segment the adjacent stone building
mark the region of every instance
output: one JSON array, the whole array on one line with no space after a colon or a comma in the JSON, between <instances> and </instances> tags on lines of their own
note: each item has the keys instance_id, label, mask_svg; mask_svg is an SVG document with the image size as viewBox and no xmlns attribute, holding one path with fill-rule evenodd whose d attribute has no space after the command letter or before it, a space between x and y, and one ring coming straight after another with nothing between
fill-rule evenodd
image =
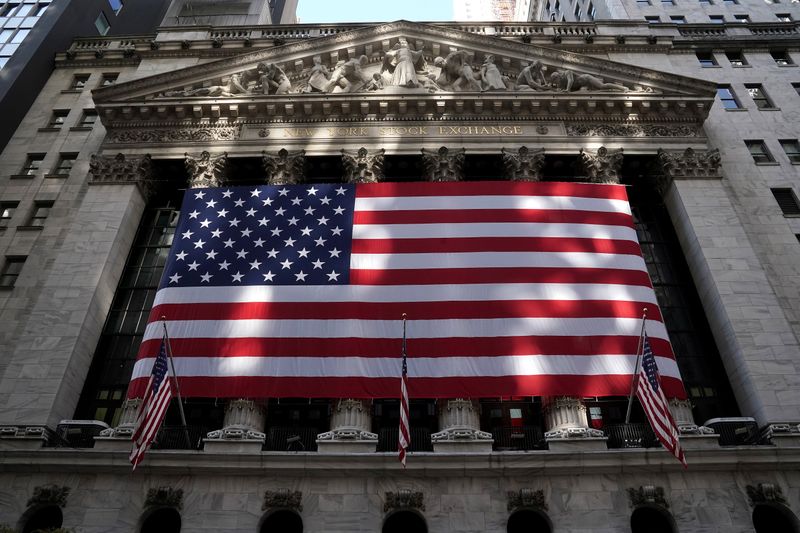
<instances>
[{"instance_id":1,"label":"adjacent stone building","mask_svg":"<svg viewBox=\"0 0 800 533\"><path fill-rule=\"evenodd\" d=\"M798 531L800 440L800 294L800 207L797 196L800 33L795 22L649 26L644 22L473 24L288 25L193 26L185 21L147 36L77 40L57 57L55 70L0 157L0 480L0 522L24 531L56 524L82 531L448 531L695 532ZM627 185L639 236L690 400L672 402L690 467L686 470L655 442L639 412L624 426L625 398L520 397L411 399L412 446L406 469L396 459L398 400L199 398L186 400L187 431L177 425L177 410L170 413L156 445L133 475L127 461L134 403L124 401L137 349L173 235L183 189L221 184L491 180L620 182ZM423 60L401 87L381 72L386 54L399 45L422 52ZM49 119L56 110L70 110L65 124L50 128ZM491 62L500 75L479 74Z\"/></svg>"}]
</instances>

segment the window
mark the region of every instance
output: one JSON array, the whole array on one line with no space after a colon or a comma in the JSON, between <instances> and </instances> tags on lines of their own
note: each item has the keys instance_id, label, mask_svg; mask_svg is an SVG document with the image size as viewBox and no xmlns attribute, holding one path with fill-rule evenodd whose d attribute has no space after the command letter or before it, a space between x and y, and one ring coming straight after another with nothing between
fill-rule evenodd
<instances>
[{"instance_id":1,"label":"window","mask_svg":"<svg viewBox=\"0 0 800 533\"><path fill-rule=\"evenodd\" d=\"M591 3L589 3L588 8L588 16L590 20L595 20L596 12L595 6Z\"/></svg>"},{"instance_id":2,"label":"window","mask_svg":"<svg viewBox=\"0 0 800 533\"><path fill-rule=\"evenodd\" d=\"M100 86L105 87L115 84L118 78L119 74L117 73L107 73L102 75Z\"/></svg>"},{"instance_id":3,"label":"window","mask_svg":"<svg viewBox=\"0 0 800 533\"><path fill-rule=\"evenodd\" d=\"M42 15L47 8L49 4L41 3L39 4L38 4L35 11L32 16L38 17Z\"/></svg>"},{"instance_id":4,"label":"window","mask_svg":"<svg viewBox=\"0 0 800 533\"><path fill-rule=\"evenodd\" d=\"M756 164L773 163L774 159L768 150L763 140L744 140L745 143L753 159Z\"/></svg>"},{"instance_id":5,"label":"window","mask_svg":"<svg viewBox=\"0 0 800 533\"><path fill-rule=\"evenodd\" d=\"M718 65L714 56L712 52L707 52L697 51L696 56L701 66L705 68L708 67L713 67Z\"/></svg>"},{"instance_id":6,"label":"window","mask_svg":"<svg viewBox=\"0 0 800 533\"><path fill-rule=\"evenodd\" d=\"M9 226L10 221L13 216L15 210L18 206L18 202L7 202L0 202L0 228L5 228Z\"/></svg>"},{"instance_id":7,"label":"window","mask_svg":"<svg viewBox=\"0 0 800 533\"><path fill-rule=\"evenodd\" d=\"M82 90L86 85L89 79L90 75L88 74L77 74L73 76L73 79L69 89L74 90Z\"/></svg>"},{"instance_id":8,"label":"window","mask_svg":"<svg viewBox=\"0 0 800 533\"><path fill-rule=\"evenodd\" d=\"M773 58L775 62L778 66L788 66L794 64L792 60L788 54L785 50L773 50L769 52Z\"/></svg>"},{"instance_id":9,"label":"window","mask_svg":"<svg viewBox=\"0 0 800 533\"><path fill-rule=\"evenodd\" d=\"M26 161L21 170L20 174L25 175L34 175L40 170L41 164L44 158L44 154L28 154Z\"/></svg>"},{"instance_id":10,"label":"window","mask_svg":"<svg viewBox=\"0 0 800 533\"><path fill-rule=\"evenodd\" d=\"M38 201L34 203L34 208L27 225L34 227L44 227L44 222L48 216L54 202L52 201Z\"/></svg>"},{"instance_id":11,"label":"window","mask_svg":"<svg viewBox=\"0 0 800 533\"><path fill-rule=\"evenodd\" d=\"M717 88L717 94L719 98L722 103L724 109L742 109L733 91L729 85L722 85Z\"/></svg>"},{"instance_id":12,"label":"window","mask_svg":"<svg viewBox=\"0 0 800 533\"><path fill-rule=\"evenodd\" d=\"M30 30L28 29L21 29L17 31L17 32L14 36L10 41L10 43L14 44L18 44L22 42L27 35L29 34Z\"/></svg>"},{"instance_id":13,"label":"window","mask_svg":"<svg viewBox=\"0 0 800 533\"><path fill-rule=\"evenodd\" d=\"M7 256L2 271L0 274L0 287L9 288L14 286L25 262L26 258L25 256Z\"/></svg>"},{"instance_id":14,"label":"window","mask_svg":"<svg viewBox=\"0 0 800 533\"><path fill-rule=\"evenodd\" d=\"M54 110L48 122L47 127L50 128L61 128L64 124L69 113L69 110Z\"/></svg>"},{"instance_id":15,"label":"window","mask_svg":"<svg viewBox=\"0 0 800 533\"><path fill-rule=\"evenodd\" d=\"M796 83L792 83L792 85L799 97L800 95L800 83L794 82Z\"/></svg>"},{"instance_id":16,"label":"window","mask_svg":"<svg viewBox=\"0 0 800 533\"><path fill-rule=\"evenodd\" d=\"M724 24L725 20L723 15L710 15L709 18L711 23L718 24Z\"/></svg>"},{"instance_id":17,"label":"window","mask_svg":"<svg viewBox=\"0 0 800 533\"><path fill-rule=\"evenodd\" d=\"M663 6L673 6L675 5L674 0L661 0L662 7Z\"/></svg>"},{"instance_id":18,"label":"window","mask_svg":"<svg viewBox=\"0 0 800 533\"><path fill-rule=\"evenodd\" d=\"M740 1L736 0L723 0L726 5L738 5Z\"/></svg>"},{"instance_id":19,"label":"window","mask_svg":"<svg viewBox=\"0 0 800 533\"><path fill-rule=\"evenodd\" d=\"M53 175L65 176L69 175L70 172L75 163L77 156L76 154L61 154L57 166L53 170Z\"/></svg>"},{"instance_id":20,"label":"window","mask_svg":"<svg viewBox=\"0 0 800 533\"><path fill-rule=\"evenodd\" d=\"M800 205L792 189L788 188L771 188L771 191L784 215L800 215Z\"/></svg>"},{"instance_id":21,"label":"window","mask_svg":"<svg viewBox=\"0 0 800 533\"><path fill-rule=\"evenodd\" d=\"M671 23L672 22L676 24L685 24L687 19L683 16L670 16Z\"/></svg>"},{"instance_id":22,"label":"window","mask_svg":"<svg viewBox=\"0 0 800 533\"><path fill-rule=\"evenodd\" d=\"M711 0L699 0L699 3L702 5L713 5L713 1Z\"/></svg>"},{"instance_id":23,"label":"window","mask_svg":"<svg viewBox=\"0 0 800 533\"><path fill-rule=\"evenodd\" d=\"M98 117L97 113L93 108L84 110L79 123L78 126L82 128L89 128L93 127L96 122Z\"/></svg>"},{"instance_id":24,"label":"window","mask_svg":"<svg viewBox=\"0 0 800 533\"><path fill-rule=\"evenodd\" d=\"M727 58L732 67L742 67L748 65L745 59L742 51L738 50L736 51L729 51L725 52Z\"/></svg>"},{"instance_id":25,"label":"window","mask_svg":"<svg viewBox=\"0 0 800 533\"><path fill-rule=\"evenodd\" d=\"M743 14L735 14L734 17L735 21L741 23L749 23L750 19L749 15Z\"/></svg>"},{"instance_id":26,"label":"window","mask_svg":"<svg viewBox=\"0 0 800 533\"><path fill-rule=\"evenodd\" d=\"M119 14L123 7L123 0L108 0L108 2L115 14Z\"/></svg>"},{"instance_id":27,"label":"window","mask_svg":"<svg viewBox=\"0 0 800 533\"><path fill-rule=\"evenodd\" d=\"M96 19L94 23L95 26L100 35L106 35L110 29L110 25L104 13L101 12Z\"/></svg>"},{"instance_id":28,"label":"window","mask_svg":"<svg viewBox=\"0 0 800 533\"><path fill-rule=\"evenodd\" d=\"M795 139L790 139L788 140L779 140L779 144L780 143L787 157L792 164L800 164L800 143Z\"/></svg>"},{"instance_id":29,"label":"window","mask_svg":"<svg viewBox=\"0 0 800 533\"><path fill-rule=\"evenodd\" d=\"M650 0L637 0L637 5L640 5L638 6L643 7L650 6L651 4Z\"/></svg>"},{"instance_id":30,"label":"window","mask_svg":"<svg viewBox=\"0 0 800 533\"><path fill-rule=\"evenodd\" d=\"M780 14L776 14L776 16L780 22L792 22L793 20L792 15L787 13L784 13Z\"/></svg>"},{"instance_id":31,"label":"window","mask_svg":"<svg viewBox=\"0 0 800 533\"><path fill-rule=\"evenodd\" d=\"M760 84L744 84L754 102L759 109L770 109L775 107Z\"/></svg>"},{"instance_id":32,"label":"window","mask_svg":"<svg viewBox=\"0 0 800 533\"><path fill-rule=\"evenodd\" d=\"M660 21L660 17L658 16L645 16L645 20L649 23L659 23Z\"/></svg>"}]
</instances>

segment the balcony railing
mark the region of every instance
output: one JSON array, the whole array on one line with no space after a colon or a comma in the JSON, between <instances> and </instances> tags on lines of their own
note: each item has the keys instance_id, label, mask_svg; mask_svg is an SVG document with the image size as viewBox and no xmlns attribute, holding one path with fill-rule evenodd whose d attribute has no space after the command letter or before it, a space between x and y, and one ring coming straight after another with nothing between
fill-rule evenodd
<instances>
[{"instance_id":1,"label":"balcony railing","mask_svg":"<svg viewBox=\"0 0 800 533\"><path fill-rule=\"evenodd\" d=\"M603 430L608 438L608 448L650 448L660 445L652 429L649 424L641 423L632 423L630 424L614 424L605 426Z\"/></svg>"},{"instance_id":2,"label":"balcony railing","mask_svg":"<svg viewBox=\"0 0 800 533\"><path fill-rule=\"evenodd\" d=\"M215 429L204 426L187 426L184 430L184 426L169 426L165 425L160 429L152 446L152 449L169 450L198 450L202 448L204 439L207 433Z\"/></svg>"},{"instance_id":3,"label":"balcony railing","mask_svg":"<svg viewBox=\"0 0 800 533\"><path fill-rule=\"evenodd\" d=\"M422 452L433 451L433 447L431 439L431 433L429 429L425 428L415 428L411 427L411 442L409 447L409 451L414 452ZM379 439L377 449L378 452L396 452L398 448L399 430L398 426L393 428L381 428L378 433Z\"/></svg>"},{"instance_id":4,"label":"balcony railing","mask_svg":"<svg viewBox=\"0 0 800 533\"><path fill-rule=\"evenodd\" d=\"M316 437L321 431L316 428L308 427L269 427L266 432L266 438L263 450L268 451L287 451L291 452L310 451L317 451Z\"/></svg>"},{"instance_id":5,"label":"balcony railing","mask_svg":"<svg viewBox=\"0 0 800 533\"><path fill-rule=\"evenodd\" d=\"M540 450L547 449L547 445L541 428L537 426L526 426L522 427L496 427L491 430L494 441L493 447L494 451L517 451Z\"/></svg>"}]
</instances>

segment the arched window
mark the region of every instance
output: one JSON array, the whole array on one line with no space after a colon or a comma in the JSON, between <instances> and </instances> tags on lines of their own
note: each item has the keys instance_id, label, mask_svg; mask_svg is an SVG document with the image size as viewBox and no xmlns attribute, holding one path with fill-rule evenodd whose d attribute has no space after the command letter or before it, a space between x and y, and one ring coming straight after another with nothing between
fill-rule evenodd
<instances>
[{"instance_id":1,"label":"arched window","mask_svg":"<svg viewBox=\"0 0 800 533\"><path fill-rule=\"evenodd\" d=\"M140 533L179 533L181 529L181 517L179 512L175 509L171 507L158 508L148 513L141 527Z\"/></svg>"},{"instance_id":2,"label":"arched window","mask_svg":"<svg viewBox=\"0 0 800 533\"><path fill-rule=\"evenodd\" d=\"M397 511L386 518L382 529L382 533L427 533L428 531L425 521L420 515L412 511Z\"/></svg>"},{"instance_id":3,"label":"arched window","mask_svg":"<svg viewBox=\"0 0 800 533\"><path fill-rule=\"evenodd\" d=\"M58 528L62 526L63 520L63 515L61 509L56 505L49 505L33 509L26 512L27 518L23 516L23 520L22 533L31 533L38 530L45 530Z\"/></svg>"},{"instance_id":4,"label":"arched window","mask_svg":"<svg viewBox=\"0 0 800 533\"><path fill-rule=\"evenodd\" d=\"M786 507L779 505L760 504L755 506L752 516L753 523L756 533L800 533L800 524L796 516Z\"/></svg>"},{"instance_id":5,"label":"arched window","mask_svg":"<svg viewBox=\"0 0 800 533\"><path fill-rule=\"evenodd\" d=\"M288 510L277 510L266 516L260 529L260 533L303 533L303 527L302 518L295 512Z\"/></svg>"},{"instance_id":6,"label":"arched window","mask_svg":"<svg viewBox=\"0 0 800 533\"><path fill-rule=\"evenodd\" d=\"M510 515L507 525L507 533L552 533L552 527L548 518L542 513L532 510L523 510L516 511Z\"/></svg>"},{"instance_id":7,"label":"arched window","mask_svg":"<svg viewBox=\"0 0 800 533\"><path fill-rule=\"evenodd\" d=\"M634 510L631 516L631 533L676 533L673 517L665 510L654 507L643 506Z\"/></svg>"}]
</instances>

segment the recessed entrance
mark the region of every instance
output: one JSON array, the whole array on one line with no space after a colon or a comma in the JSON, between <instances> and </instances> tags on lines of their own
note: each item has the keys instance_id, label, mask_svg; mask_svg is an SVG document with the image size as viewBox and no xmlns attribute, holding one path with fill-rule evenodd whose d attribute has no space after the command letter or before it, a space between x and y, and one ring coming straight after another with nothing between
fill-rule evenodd
<instances>
[{"instance_id":1,"label":"recessed entrance","mask_svg":"<svg viewBox=\"0 0 800 533\"><path fill-rule=\"evenodd\" d=\"M428 533L427 526L423 518L419 515L411 511L398 511L387 517L382 528L382 533Z\"/></svg>"}]
</instances>

